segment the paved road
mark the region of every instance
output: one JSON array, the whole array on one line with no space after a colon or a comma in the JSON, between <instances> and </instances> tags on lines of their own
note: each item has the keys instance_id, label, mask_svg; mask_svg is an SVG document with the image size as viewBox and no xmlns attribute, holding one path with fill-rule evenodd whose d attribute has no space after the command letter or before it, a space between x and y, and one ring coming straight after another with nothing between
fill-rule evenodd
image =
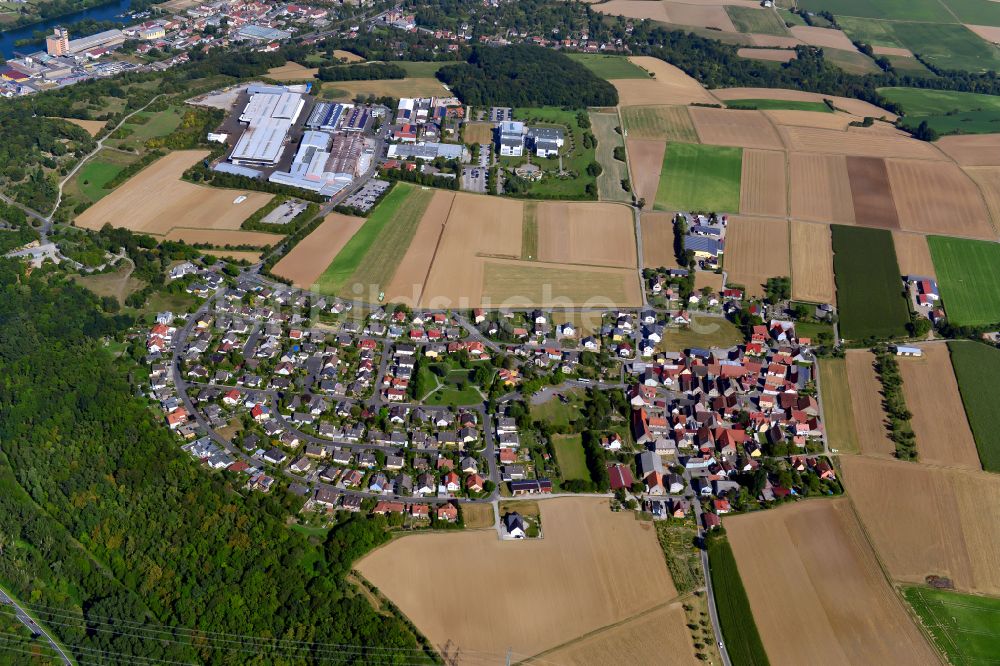
<instances>
[{"instance_id":1,"label":"paved road","mask_svg":"<svg viewBox=\"0 0 1000 666\"><path fill-rule=\"evenodd\" d=\"M0 588L0 605L4 605L13 607L16 618L35 635L39 635L44 637L52 648L59 656L62 662L68 666L72 666L73 662L58 643L53 639L51 635L34 620L29 613L4 591Z\"/></svg>"}]
</instances>

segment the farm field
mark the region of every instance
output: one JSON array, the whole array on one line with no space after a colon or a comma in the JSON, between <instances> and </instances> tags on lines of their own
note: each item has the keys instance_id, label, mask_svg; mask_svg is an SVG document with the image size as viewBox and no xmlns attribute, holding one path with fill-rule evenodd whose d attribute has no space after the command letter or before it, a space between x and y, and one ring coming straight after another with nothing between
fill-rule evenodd
<instances>
[{"instance_id":1,"label":"farm field","mask_svg":"<svg viewBox=\"0 0 1000 666\"><path fill-rule=\"evenodd\" d=\"M394 60L387 63L402 67L406 72L407 76L413 78L435 78L436 73L444 66L448 64L453 64L446 61L422 61Z\"/></svg>"},{"instance_id":2,"label":"farm field","mask_svg":"<svg viewBox=\"0 0 1000 666\"><path fill-rule=\"evenodd\" d=\"M203 150L175 151L151 164L76 218L76 226L95 230L107 223L137 232L161 236L168 235L181 220L185 228L217 231L237 231L247 217L270 201L272 195L248 191L226 190L191 184L180 179L185 170L209 154ZM240 196L247 197L241 204L234 204L234 200ZM271 236L272 241L278 236Z\"/></svg>"},{"instance_id":3,"label":"farm field","mask_svg":"<svg viewBox=\"0 0 1000 666\"><path fill-rule=\"evenodd\" d=\"M612 81L619 93L619 105L623 107L637 105L660 105L700 103L717 103L716 98L699 83L676 67L651 56L632 56L629 60L654 76L643 79L616 79Z\"/></svg>"},{"instance_id":4,"label":"farm field","mask_svg":"<svg viewBox=\"0 0 1000 666\"><path fill-rule=\"evenodd\" d=\"M820 378L822 389L821 394L828 436L831 447L847 453L858 453L860 449L857 432L855 427L853 409L851 399L851 389L848 382L846 360L841 358L824 358L819 362Z\"/></svg>"},{"instance_id":5,"label":"farm field","mask_svg":"<svg viewBox=\"0 0 1000 666\"><path fill-rule=\"evenodd\" d=\"M853 201L855 219L859 225L889 229L898 229L900 225L885 160L879 158L852 156L847 156L846 163Z\"/></svg>"},{"instance_id":6,"label":"farm field","mask_svg":"<svg viewBox=\"0 0 1000 666\"><path fill-rule=\"evenodd\" d=\"M562 498L537 503L540 508L544 538L520 543L498 541L496 534L488 531L419 534L396 539L357 562L356 569L383 592L438 649L451 645L450 653L488 652L499 656L511 649L519 660L569 642L581 636L657 607L677 596L651 525L637 521L630 515L609 512L606 499ZM459 581L477 580L477 603L471 605L455 589ZM634 576L635 569L643 571L643 576ZM627 560L631 567L619 566Z\"/></svg>"},{"instance_id":7,"label":"farm field","mask_svg":"<svg viewBox=\"0 0 1000 666\"><path fill-rule=\"evenodd\" d=\"M987 133L1000 131L1000 100L996 96L974 93L913 88L890 87L879 88L878 92L888 99L901 105L906 112L903 122L906 127L915 127L925 120L930 127L942 134L955 133L970 134Z\"/></svg>"},{"instance_id":8,"label":"farm field","mask_svg":"<svg viewBox=\"0 0 1000 666\"><path fill-rule=\"evenodd\" d=\"M964 171L977 185L990 213L995 230L1000 223L1000 167L965 167Z\"/></svg>"},{"instance_id":9,"label":"farm field","mask_svg":"<svg viewBox=\"0 0 1000 666\"><path fill-rule=\"evenodd\" d=\"M207 250L206 253L207 254L225 259L229 259L239 261L246 261L250 263L255 263L261 260L261 253L252 251L228 250Z\"/></svg>"},{"instance_id":10,"label":"farm field","mask_svg":"<svg viewBox=\"0 0 1000 666\"><path fill-rule=\"evenodd\" d=\"M74 118L61 118L68 122L84 129L91 137L95 136L104 128L108 121L96 120L90 120Z\"/></svg>"},{"instance_id":11,"label":"farm field","mask_svg":"<svg viewBox=\"0 0 1000 666\"><path fill-rule=\"evenodd\" d=\"M317 279L313 288L321 293L330 294L345 293L345 289L351 288L350 293L364 296L366 300L375 301L379 292L390 282L398 264L412 239L424 211L432 198L433 191L421 189L404 183L397 183L373 211L358 231L354 233L329 265ZM361 284L361 293L353 288Z\"/></svg>"},{"instance_id":12,"label":"farm field","mask_svg":"<svg viewBox=\"0 0 1000 666\"><path fill-rule=\"evenodd\" d=\"M738 32L784 36L789 34L783 22L774 11L762 8L752 8L740 5L730 5L725 8Z\"/></svg>"},{"instance_id":13,"label":"farm field","mask_svg":"<svg viewBox=\"0 0 1000 666\"><path fill-rule=\"evenodd\" d=\"M698 143L698 137L686 106L673 106L658 105L654 106L635 106L623 107L621 111L624 127L630 139L665 139L669 141L679 141L689 143Z\"/></svg>"},{"instance_id":14,"label":"farm field","mask_svg":"<svg viewBox=\"0 0 1000 666\"><path fill-rule=\"evenodd\" d=\"M790 192L790 213L793 218L813 221L851 224L855 222L853 202L845 157L838 155L828 155L804 153L789 153Z\"/></svg>"},{"instance_id":15,"label":"farm field","mask_svg":"<svg viewBox=\"0 0 1000 666\"><path fill-rule=\"evenodd\" d=\"M936 273L927 241L927 237L921 234L894 231L892 236L899 266L902 275L912 275L929 276L936 279Z\"/></svg>"},{"instance_id":16,"label":"farm field","mask_svg":"<svg viewBox=\"0 0 1000 666\"><path fill-rule=\"evenodd\" d=\"M676 258L674 252L674 246L673 215L666 213L646 212L641 215L641 222L643 254L643 268L676 267Z\"/></svg>"},{"instance_id":17,"label":"farm field","mask_svg":"<svg viewBox=\"0 0 1000 666\"><path fill-rule=\"evenodd\" d=\"M991 324L1000 320L1000 282L996 278L996 268L1000 263L1000 245L995 243L937 236L930 236L927 240L936 270L941 295L949 320L955 325L972 325Z\"/></svg>"},{"instance_id":18,"label":"farm field","mask_svg":"<svg viewBox=\"0 0 1000 666\"><path fill-rule=\"evenodd\" d=\"M1000 472L1000 440L995 427L995 417L997 406L994 389L997 374L1000 370L1000 351L988 345L963 341L948 343L952 364L967 418L973 433L980 461L984 469L991 472Z\"/></svg>"},{"instance_id":19,"label":"farm field","mask_svg":"<svg viewBox=\"0 0 1000 666\"><path fill-rule=\"evenodd\" d=\"M921 346L924 356L917 358L899 358L899 365L907 407L912 414L911 424L916 437L917 449L921 462L980 470L981 466L974 438L967 419L947 346L942 344L926 344ZM941 414L947 414L948 418L941 418Z\"/></svg>"},{"instance_id":20,"label":"farm field","mask_svg":"<svg viewBox=\"0 0 1000 666\"><path fill-rule=\"evenodd\" d=\"M836 289L833 268L833 259L830 226L794 220L790 223L791 269L791 295L794 300L819 303L835 304L836 299Z\"/></svg>"},{"instance_id":21,"label":"farm field","mask_svg":"<svg viewBox=\"0 0 1000 666\"><path fill-rule=\"evenodd\" d=\"M743 154L741 181L740 212L744 214L784 217L787 211L786 158L785 152L748 149Z\"/></svg>"},{"instance_id":22,"label":"farm field","mask_svg":"<svg viewBox=\"0 0 1000 666\"><path fill-rule=\"evenodd\" d=\"M246 247L261 248L270 247L283 238L281 235L263 232L236 230L220 230L180 227L173 227L165 236L166 240L175 241L183 241L189 244L208 245L218 248L242 248Z\"/></svg>"},{"instance_id":23,"label":"farm field","mask_svg":"<svg viewBox=\"0 0 1000 666\"><path fill-rule=\"evenodd\" d=\"M611 307L615 305L635 307L641 305L641 290L635 270L598 267L585 268L559 264L550 264L497 259L485 261L483 265L483 277L482 300L494 307L565 307L580 304L590 307Z\"/></svg>"},{"instance_id":24,"label":"farm field","mask_svg":"<svg viewBox=\"0 0 1000 666\"><path fill-rule=\"evenodd\" d=\"M769 118L760 111L723 109L704 107L689 107L689 113L702 143L720 146L733 146L777 150L782 150L784 146Z\"/></svg>"},{"instance_id":25,"label":"farm field","mask_svg":"<svg viewBox=\"0 0 1000 666\"><path fill-rule=\"evenodd\" d=\"M935 663L936 655L909 616L905 607L886 581L846 498L804 501L776 509L725 518L724 524L746 591L751 611L770 659L774 664Z\"/></svg>"},{"instance_id":26,"label":"farm field","mask_svg":"<svg viewBox=\"0 0 1000 666\"><path fill-rule=\"evenodd\" d=\"M654 207L659 210L682 210L728 212L739 210L740 179L742 167L742 150L737 148L678 143L670 143L666 150Z\"/></svg>"},{"instance_id":27,"label":"farm field","mask_svg":"<svg viewBox=\"0 0 1000 666\"><path fill-rule=\"evenodd\" d=\"M590 479L582 443L582 436L578 434L556 434L551 437L560 471L561 479Z\"/></svg>"},{"instance_id":28,"label":"farm field","mask_svg":"<svg viewBox=\"0 0 1000 666\"><path fill-rule=\"evenodd\" d=\"M923 233L937 233L987 239L997 238L993 228L981 194L973 181L956 165L948 163L934 163L916 160L885 160L892 192L902 228Z\"/></svg>"},{"instance_id":29,"label":"farm field","mask_svg":"<svg viewBox=\"0 0 1000 666\"><path fill-rule=\"evenodd\" d=\"M493 124L488 122L471 122L464 125L464 141L467 143L492 144L494 128Z\"/></svg>"},{"instance_id":30,"label":"farm field","mask_svg":"<svg viewBox=\"0 0 1000 666\"><path fill-rule=\"evenodd\" d=\"M879 73L881 70L873 60L867 56L855 50L849 50L834 48L826 48L824 51L824 58L832 64L849 73L862 75Z\"/></svg>"},{"instance_id":31,"label":"farm field","mask_svg":"<svg viewBox=\"0 0 1000 666\"><path fill-rule=\"evenodd\" d=\"M798 5L802 8L811 11L829 10L836 15L880 19L903 19L913 21L944 22L954 21L954 17L948 12L942 4L931 0L918 0L914 2L904 2L900 0L882 0L876 4L863 0L799 0Z\"/></svg>"},{"instance_id":32,"label":"farm field","mask_svg":"<svg viewBox=\"0 0 1000 666\"><path fill-rule=\"evenodd\" d=\"M410 244L398 265L391 281L385 289L387 300L406 303L416 306L423 294L423 288L431 268L438 245L456 196L453 192L443 190L435 191L421 218Z\"/></svg>"},{"instance_id":33,"label":"farm field","mask_svg":"<svg viewBox=\"0 0 1000 666\"><path fill-rule=\"evenodd\" d=\"M726 106L730 108L735 108L763 110L793 110L811 112L831 113L834 111L825 102L817 101L787 100L763 99L733 99L726 101Z\"/></svg>"},{"instance_id":34,"label":"farm field","mask_svg":"<svg viewBox=\"0 0 1000 666\"><path fill-rule=\"evenodd\" d=\"M634 268L637 264L633 215L629 208L617 204L577 202L573 203L541 202L537 204L538 246L538 260L543 262L626 268Z\"/></svg>"},{"instance_id":35,"label":"farm field","mask_svg":"<svg viewBox=\"0 0 1000 666\"><path fill-rule=\"evenodd\" d=\"M984 472L938 467L898 460L869 458L865 456L841 456L842 480L863 524L890 577L901 582L923 584L927 575L948 577L958 591L998 595L1000 591L1000 521L997 516L1000 499L1000 477Z\"/></svg>"},{"instance_id":36,"label":"farm field","mask_svg":"<svg viewBox=\"0 0 1000 666\"><path fill-rule=\"evenodd\" d=\"M804 26L795 26L790 29L791 34L806 44L823 48L856 52L855 48L850 39L840 30L830 28L802 25Z\"/></svg>"},{"instance_id":37,"label":"farm field","mask_svg":"<svg viewBox=\"0 0 1000 666\"><path fill-rule=\"evenodd\" d=\"M624 148L624 141L622 135L616 131L620 123L617 113L602 113L590 112L590 117L592 129L597 139L596 158L604 170L597 178L599 200L610 201L631 202L631 194L623 189L622 180L628 180L629 176L626 162L615 159L613 150L618 147Z\"/></svg>"},{"instance_id":38,"label":"farm field","mask_svg":"<svg viewBox=\"0 0 1000 666\"><path fill-rule=\"evenodd\" d=\"M698 28L708 28L719 31L735 33L736 29L731 18L724 7L716 4L687 3L683 1L675 2L669 0L662 3L666 10L667 22L676 25L686 25Z\"/></svg>"},{"instance_id":39,"label":"farm field","mask_svg":"<svg viewBox=\"0 0 1000 666\"><path fill-rule=\"evenodd\" d=\"M950 663L963 666L974 666L992 664L995 660L995 655L1000 654L1000 599L959 593L925 587L909 587L903 589L904 596L920 619L921 624L929 631L938 647L947 657Z\"/></svg>"},{"instance_id":40,"label":"farm field","mask_svg":"<svg viewBox=\"0 0 1000 666\"><path fill-rule=\"evenodd\" d=\"M625 79L632 78L643 79L648 78L648 74L642 69L630 62L627 57L601 54L569 53L568 57L584 65L599 77L607 80L614 79Z\"/></svg>"},{"instance_id":41,"label":"farm field","mask_svg":"<svg viewBox=\"0 0 1000 666\"><path fill-rule=\"evenodd\" d=\"M882 405L882 387L874 367L875 355L867 350L847 350L845 362L855 430L858 436L859 448L862 454L893 458L896 444L890 438L887 426L887 416Z\"/></svg>"},{"instance_id":42,"label":"farm field","mask_svg":"<svg viewBox=\"0 0 1000 666\"><path fill-rule=\"evenodd\" d=\"M935 142L936 146L962 166L1000 166L1000 133L996 134L963 136L946 136Z\"/></svg>"},{"instance_id":43,"label":"farm field","mask_svg":"<svg viewBox=\"0 0 1000 666\"><path fill-rule=\"evenodd\" d=\"M724 102L743 99L759 99L824 103L825 98L831 100L836 108L845 112L859 116L871 116L877 118L884 117L890 120L895 120L895 114L863 100L827 95L799 90L776 88L758 88L734 87L730 88L713 89L713 95Z\"/></svg>"},{"instance_id":44,"label":"farm field","mask_svg":"<svg viewBox=\"0 0 1000 666\"><path fill-rule=\"evenodd\" d=\"M839 154L860 157L941 160L946 158L930 144L902 136L879 133L870 128L844 132L827 129L793 126L788 126L781 130L788 140L792 151L811 153Z\"/></svg>"},{"instance_id":45,"label":"farm field","mask_svg":"<svg viewBox=\"0 0 1000 666\"><path fill-rule=\"evenodd\" d=\"M626 138L627 154L630 164L630 170L634 177L633 189L639 198L645 199L647 209L651 209L656 198L660 180L660 173L662 169L666 147L666 142L662 140L653 140Z\"/></svg>"},{"instance_id":46,"label":"farm field","mask_svg":"<svg viewBox=\"0 0 1000 666\"><path fill-rule=\"evenodd\" d=\"M920 54L926 61L943 69L953 69L974 72L1000 69L1000 57L996 48L984 41L963 25L951 23L917 23L906 21L885 24L898 45Z\"/></svg>"},{"instance_id":47,"label":"farm field","mask_svg":"<svg viewBox=\"0 0 1000 666\"><path fill-rule=\"evenodd\" d=\"M275 264L271 271L275 274L290 280L295 286L305 289L311 289L318 279L325 271L344 246L365 223L365 218L348 216L337 213L332 213L325 217L322 223Z\"/></svg>"},{"instance_id":48,"label":"farm field","mask_svg":"<svg viewBox=\"0 0 1000 666\"><path fill-rule=\"evenodd\" d=\"M537 659L529 659L522 663L529 665L591 666L595 664L638 664L648 660L651 655L668 655L672 664L701 664L694 656L695 651L689 635L685 628L686 616L681 603L675 602L625 621L621 624L606 628L563 646L539 655Z\"/></svg>"},{"instance_id":49,"label":"farm field","mask_svg":"<svg viewBox=\"0 0 1000 666\"><path fill-rule=\"evenodd\" d=\"M741 48L737 50L737 55L743 58L752 59L770 62L787 62L795 59L797 56L796 52L791 50L774 48L775 49L761 48Z\"/></svg>"},{"instance_id":50,"label":"farm field","mask_svg":"<svg viewBox=\"0 0 1000 666\"><path fill-rule=\"evenodd\" d=\"M831 228L841 336L851 340L863 340L869 337L889 337L905 333L905 325L909 320L909 312L902 294L902 286L891 234L885 230L835 225Z\"/></svg>"},{"instance_id":51,"label":"farm field","mask_svg":"<svg viewBox=\"0 0 1000 666\"><path fill-rule=\"evenodd\" d=\"M728 348L744 342L744 337L738 328L724 318L692 315L691 325L687 328L666 328L658 349L666 351L681 351L692 347L707 348Z\"/></svg>"},{"instance_id":52,"label":"farm field","mask_svg":"<svg viewBox=\"0 0 1000 666\"><path fill-rule=\"evenodd\" d=\"M393 80L375 80L343 81L331 82L322 88L320 94L324 99L335 100L351 100L360 95L373 95L377 97L387 96L396 98L401 97L421 97L446 96L450 93L437 78L428 77L408 78Z\"/></svg>"},{"instance_id":53,"label":"farm field","mask_svg":"<svg viewBox=\"0 0 1000 666\"><path fill-rule=\"evenodd\" d=\"M763 645L731 545L726 539L719 538L708 545L709 566L722 636L731 659L737 664L753 666L766 666L769 661Z\"/></svg>"},{"instance_id":54,"label":"farm field","mask_svg":"<svg viewBox=\"0 0 1000 666\"><path fill-rule=\"evenodd\" d=\"M789 251L789 226L787 221L783 220L742 216L730 216L726 239L726 251L724 257L724 266L730 283L743 285L749 295L762 297L764 293L763 285L770 277L790 276L791 270Z\"/></svg>"}]
</instances>

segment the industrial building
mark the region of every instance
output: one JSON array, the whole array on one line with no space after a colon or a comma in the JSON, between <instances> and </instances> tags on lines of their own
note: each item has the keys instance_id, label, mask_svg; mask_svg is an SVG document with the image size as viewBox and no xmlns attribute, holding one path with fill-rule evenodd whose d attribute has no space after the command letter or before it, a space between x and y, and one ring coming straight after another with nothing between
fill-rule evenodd
<instances>
[{"instance_id":1,"label":"industrial building","mask_svg":"<svg viewBox=\"0 0 1000 666\"><path fill-rule=\"evenodd\" d=\"M342 134L332 135L326 132L311 130L304 132L301 143L289 171L276 171L269 176L270 182L292 186L317 192L325 196L333 196L351 183L362 169L361 160L365 145L364 137L358 134Z\"/></svg>"},{"instance_id":2,"label":"industrial building","mask_svg":"<svg viewBox=\"0 0 1000 666\"><path fill-rule=\"evenodd\" d=\"M418 144L393 144L389 146L387 158L408 159L413 158L427 161L431 161L439 157L447 159L468 160L468 151L462 144L449 144L433 142L426 142Z\"/></svg>"},{"instance_id":3,"label":"industrial building","mask_svg":"<svg viewBox=\"0 0 1000 666\"><path fill-rule=\"evenodd\" d=\"M250 98L239 118L240 122L247 124L247 128L240 137L229 159L235 164L254 166L273 166L280 161L288 134L303 109L305 101L301 94L292 92L281 86L254 85L248 88Z\"/></svg>"},{"instance_id":4,"label":"industrial building","mask_svg":"<svg viewBox=\"0 0 1000 666\"><path fill-rule=\"evenodd\" d=\"M341 117L346 109L350 108L350 105L323 102L319 102L315 106L310 116L306 122L306 126L311 129L336 130Z\"/></svg>"}]
</instances>

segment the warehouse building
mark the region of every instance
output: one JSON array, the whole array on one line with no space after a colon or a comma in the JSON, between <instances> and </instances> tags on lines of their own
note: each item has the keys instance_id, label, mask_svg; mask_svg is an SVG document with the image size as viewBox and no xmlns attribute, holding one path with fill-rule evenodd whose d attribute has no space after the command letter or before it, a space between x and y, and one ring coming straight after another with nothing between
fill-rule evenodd
<instances>
[{"instance_id":1,"label":"warehouse building","mask_svg":"<svg viewBox=\"0 0 1000 666\"><path fill-rule=\"evenodd\" d=\"M414 158L427 161L431 161L439 157L467 161L469 156L466 148L460 144L448 144L432 142L417 144L393 144L389 146L387 158L404 159Z\"/></svg>"},{"instance_id":2,"label":"warehouse building","mask_svg":"<svg viewBox=\"0 0 1000 666\"><path fill-rule=\"evenodd\" d=\"M280 161L288 134L303 108L305 103L303 96L278 86L251 86L248 90L250 98L239 118L240 122L247 124L247 128L240 137L229 159L235 164L254 166L273 166Z\"/></svg>"},{"instance_id":3,"label":"warehouse building","mask_svg":"<svg viewBox=\"0 0 1000 666\"><path fill-rule=\"evenodd\" d=\"M292 186L320 193L325 196L332 196L348 186L359 172L362 154L365 146L364 137L354 134L344 134L332 135L326 132L310 130L304 133L299 149L288 171L275 171L269 178L270 182Z\"/></svg>"}]
</instances>

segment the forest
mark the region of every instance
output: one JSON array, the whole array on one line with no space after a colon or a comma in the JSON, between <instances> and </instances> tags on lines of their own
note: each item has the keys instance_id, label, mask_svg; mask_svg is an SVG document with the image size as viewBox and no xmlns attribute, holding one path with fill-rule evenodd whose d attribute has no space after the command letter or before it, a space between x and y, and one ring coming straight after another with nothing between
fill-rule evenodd
<instances>
[{"instance_id":1,"label":"forest","mask_svg":"<svg viewBox=\"0 0 1000 666\"><path fill-rule=\"evenodd\" d=\"M343 65L320 68L317 77L323 81L379 80L388 79L402 79L406 77L406 70L397 64L387 63L370 63L368 64L361 64Z\"/></svg>"},{"instance_id":2,"label":"forest","mask_svg":"<svg viewBox=\"0 0 1000 666\"><path fill-rule=\"evenodd\" d=\"M134 365L128 354L114 361L102 340L122 336L129 320L103 315L96 297L50 268L27 273L18 263L0 259L0 442L0 584L32 608L82 662L143 663L141 658L216 664L409 663L430 661L411 629L393 614L379 614L343 579L354 558L388 539L383 522L359 517L345 520L324 536L310 539L286 527L285 519L297 502L278 488L269 495L243 493L236 476L207 474L184 455L144 399L136 396L127 378Z\"/></svg>"},{"instance_id":3,"label":"forest","mask_svg":"<svg viewBox=\"0 0 1000 666\"><path fill-rule=\"evenodd\" d=\"M583 65L554 50L524 44L506 47L474 47L466 63L446 65L436 74L464 103L479 106L535 107L542 106L563 106L577 108L587 106L615 106L618 102L617 90L608 82L599 78Z\"/></svg>"}]
</instances>

